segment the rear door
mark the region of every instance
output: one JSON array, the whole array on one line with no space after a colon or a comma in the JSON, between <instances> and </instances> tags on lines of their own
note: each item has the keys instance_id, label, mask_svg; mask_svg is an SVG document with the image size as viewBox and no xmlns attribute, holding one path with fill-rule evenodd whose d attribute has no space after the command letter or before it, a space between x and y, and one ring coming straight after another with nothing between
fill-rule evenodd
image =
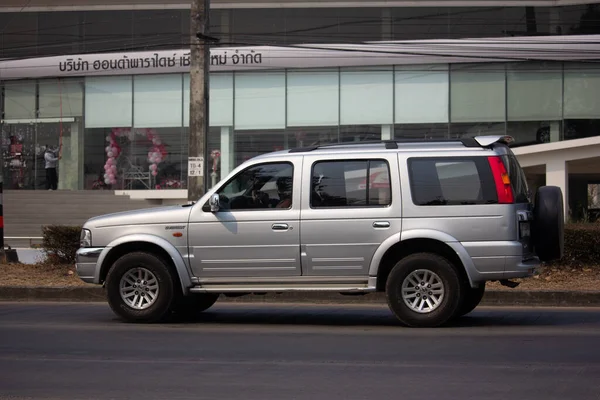
<instances>
[{"instance_id":1,"label":"rear door","mask_svg":"<svg viewBox=\"0 0 600 400\"><path fill-rule=\"evenodd\" d=\"M390 152L389 154L365 155L350 158L346 155L335 155L325 158L310 155L305 157L303 169L303 183L300 243L301 241L302 274L308 276L367 276L371 260L375 252L382 242L401 231L401 198L399 189L398 164L396 153Z\"/></svg>"},{"instance_id":2,"label":"rear door","mask_svg":"<svg viewBox=\"0 0 600 400\"><path fill-rule=\"evenodd\" d=\"M403 239L416 232L427 230L445 234L462 244L471 257L477 269L482 273L496 273L504 267L506 258L522 254L521 245L518 240L518 214L517 205L507 199L500 199L496 179L491 166L501 162L497 153L484 148L471 151L443 152L431 152L427 154L401 155L400 165L405 165L408 173L402 176L405 181L403 188L403 212L408 217L403 220Z\"/></svg>"}]
</instances>

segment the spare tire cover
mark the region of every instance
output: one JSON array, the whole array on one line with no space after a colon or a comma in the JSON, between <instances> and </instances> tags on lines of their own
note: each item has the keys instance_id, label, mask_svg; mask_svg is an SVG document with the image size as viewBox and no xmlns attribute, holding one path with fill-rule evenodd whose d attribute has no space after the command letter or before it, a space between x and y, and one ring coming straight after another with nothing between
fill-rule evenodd
<instances>
[{"instance_id":1,"label":"spare tire cover","mask_svg":"<svg viewBox=\"0 0 600 400\"><path fill-rule=\"evenodd\" d=\"M563 257L564 249L564 208L562 191L559 187L553 186L543 186L538 189L535 196L534 217L532 228L532 238L534 249L541 261L545 262L557 260Z\"/></svg>"}]
</instances>

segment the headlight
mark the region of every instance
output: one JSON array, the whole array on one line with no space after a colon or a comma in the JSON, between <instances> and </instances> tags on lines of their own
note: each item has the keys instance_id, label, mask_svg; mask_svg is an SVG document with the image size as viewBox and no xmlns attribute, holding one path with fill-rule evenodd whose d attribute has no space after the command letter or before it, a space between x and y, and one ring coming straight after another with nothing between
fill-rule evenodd
<instances>
[{"instance_id":1,"label":"headlight","mask_svg":"<svg viewBox=\"0 0 600 400\"><path fill-rule=\"evenodd\" d=\"M80 236L80 247L91 247L92 245L92 238L91 231L87 229L82 229Z\"/></svg>"}]
</instances>

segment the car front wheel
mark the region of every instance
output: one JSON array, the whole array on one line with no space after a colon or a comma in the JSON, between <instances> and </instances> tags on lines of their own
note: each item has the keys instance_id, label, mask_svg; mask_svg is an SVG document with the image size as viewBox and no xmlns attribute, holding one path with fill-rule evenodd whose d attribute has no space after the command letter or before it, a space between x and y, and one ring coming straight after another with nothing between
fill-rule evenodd
<instances>
[{"instance_id":1,"label":"car front wheel","mask_svg":"<svg viewBox=\"0 0 600 400\"><path fill-rule=\"evenodd\" d=\"M165 319L171 312L175 303L175 281L169 269L163 260L153 254L141 252L135 252L120 257L113 265L108 274L106 281L106 288L108 303L115 314L129 322L159 322Z\"/></svg>"}]
</instances>

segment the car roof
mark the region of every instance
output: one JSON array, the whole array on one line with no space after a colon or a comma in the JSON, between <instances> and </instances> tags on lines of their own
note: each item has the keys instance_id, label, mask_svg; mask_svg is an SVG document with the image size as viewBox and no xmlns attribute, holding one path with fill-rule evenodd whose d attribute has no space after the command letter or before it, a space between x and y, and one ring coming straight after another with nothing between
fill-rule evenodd
<instances>
[{"instance_id":1,"label":"car roof","mask_svg":"<svg viewBox=\"0 0 600 400\"><path fill-rule=\"evenodd\" d=\"M491 136L479 136L468 138L425 140L391 140L336 143L296 148L263 154L255 157L253 159L261 159L281 156L285 155L286 157L316 154L323 155L374 152L388 151L393 152L418 152L433 151L437 152L442 151L458 151L491 150L495 144L508 145L515 141L511 136L489 135Z\"/></svg>"}]
</instances>

